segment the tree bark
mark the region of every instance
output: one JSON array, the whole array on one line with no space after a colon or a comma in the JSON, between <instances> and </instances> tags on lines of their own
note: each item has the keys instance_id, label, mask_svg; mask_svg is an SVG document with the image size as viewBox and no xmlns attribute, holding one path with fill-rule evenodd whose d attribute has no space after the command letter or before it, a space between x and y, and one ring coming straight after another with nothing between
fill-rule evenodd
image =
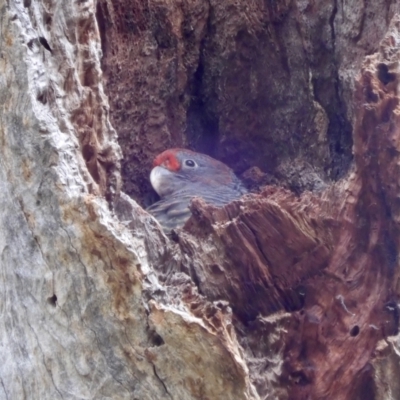
<instances>
[{"instance_id":1,"label":"tree bark","mask_svg":"<svg viewBox=\"0 0 400 400\"><path fill-rule=\"evenodd\" d=\"M151 0L144 2L108 0L0 0L0 305L0 399L297 399L400 399L399 368L399 221L400 109L398 92L400 72L400 4L396 1L311 1ZM218 210L196 198L191 205L193 215L183 228L165 236L156 221L142 208L155 199L147 180L153 156L172 146L188 146L221 159L235 169L254 192Z\"/></svg>"}]
</instances>

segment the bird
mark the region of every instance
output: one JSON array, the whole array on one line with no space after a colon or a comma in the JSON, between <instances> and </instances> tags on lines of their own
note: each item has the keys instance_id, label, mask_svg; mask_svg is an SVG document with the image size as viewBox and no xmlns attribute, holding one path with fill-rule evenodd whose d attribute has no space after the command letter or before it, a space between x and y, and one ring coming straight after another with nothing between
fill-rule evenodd
<instances>
[{"instance_id":1,"label":"bird","mask_svg":"<svg viewBox=\"0 0 400 400\"><path fill-rule=\"evenodd\" d=\"M166 233L178 227L182 227L192 214L189 208L192 197L201 197L209 204L220 207L225 205L247 193L248 191L230 167L208 155L181 148L173 148L164 151L155 158L150 175L150 181L153 188L161 199L146 209L156 218Z\"/></svg>"}]
</instances>

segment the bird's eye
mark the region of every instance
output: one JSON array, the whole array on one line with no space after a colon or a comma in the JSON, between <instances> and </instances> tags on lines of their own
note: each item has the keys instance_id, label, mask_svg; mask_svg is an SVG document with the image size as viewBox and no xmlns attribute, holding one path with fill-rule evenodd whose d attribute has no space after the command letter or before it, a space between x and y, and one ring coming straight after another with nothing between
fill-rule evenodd
<instances>
[{"instance_id":1,"label":"bird's eye","mask_svg":"<svg viewBox=\"0 0 400 400\"><path fill-rule=\"evenodd\" d=\"M196 165L196 164L193 160L189 159L187 160L185 160L185 166L191 167L195 167Z\"/></svg>"}]
</instances>

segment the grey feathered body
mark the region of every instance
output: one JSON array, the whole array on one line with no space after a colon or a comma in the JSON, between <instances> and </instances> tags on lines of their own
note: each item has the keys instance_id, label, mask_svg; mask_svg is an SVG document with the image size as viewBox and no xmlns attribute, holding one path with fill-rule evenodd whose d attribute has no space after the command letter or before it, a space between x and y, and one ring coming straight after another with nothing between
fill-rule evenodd
<instances>
[{"instance_id":1,"label":"grey feathered body","mask_svg":"<svg viewBox=\"0 0 400 400\"><path fill-rule=\"evenodd\" d=\"M239 198L243 195L247 193L246 189L237 178L235 184L231 187L227 187L221 186L212 190L207 187L196 186L184 189L158 201L147 208L147 211L153 215L158 220L166 233L173 229L183 226L191 215L189 207L192 198L196 197L200 197L204 199L206 203L221 207Z\"/></svg>"}]
</instances>

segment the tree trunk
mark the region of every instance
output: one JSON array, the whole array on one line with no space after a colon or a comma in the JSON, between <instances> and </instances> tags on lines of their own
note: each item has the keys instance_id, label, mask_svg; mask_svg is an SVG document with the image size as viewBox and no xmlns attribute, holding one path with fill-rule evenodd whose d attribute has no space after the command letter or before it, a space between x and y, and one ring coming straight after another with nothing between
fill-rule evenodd
<instances>
[{"instance_id":1,"label":"tree trunk","mask_svg":"<svg viewBox=\"0 0 400 400\"><path fill-rule=\"evenodd\" d=\"M126 0L0 0L0 241L1 295L0 399L296 399L400 399L399 317L400 177L400 3L396 1L342 1L154 0L133 2ZM213 156L232 166L254 192L218 210L196 198L191 204L193 215L183 228L165 236L156 222L143 208L155 199L147 180L153 156L172 146L189 147Z\"/></svg>"}]
</instances>

